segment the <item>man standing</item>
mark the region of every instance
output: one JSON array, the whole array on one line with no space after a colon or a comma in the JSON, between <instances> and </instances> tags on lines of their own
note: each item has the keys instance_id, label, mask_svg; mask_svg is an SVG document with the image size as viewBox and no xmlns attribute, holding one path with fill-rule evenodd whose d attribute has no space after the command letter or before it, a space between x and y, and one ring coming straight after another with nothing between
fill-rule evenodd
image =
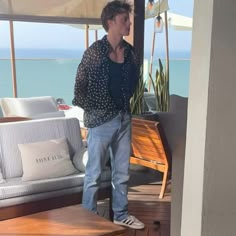
<instances>
[{"instance_id":1,"label":"man standing","mask_svg":"<svg viewBox=\"0 0 236 236\"><path fill-rule=\"evenodd\" d=\"M131 147L131 122L130 105L129 101L138 82L139 76L139 63L135 54L134 49L130 44L123 40L123 36L129 35L130 27L131 24L129 15L132 10L131 4L124 0L114 0L106 5L102 11L101 18L103 26L107 33L104 37L91 45L85 52L77 72L75 83L73 105L78 105L84 109L84 123L88 128L88 161L86 167L82 206L96 213L97 209L97 193L100 181L102 169L108 148L112 150L111 160L112 176L112 207L114 214L114 223L136 229L140 229L144 228L144 224L134 217L128 214L128 197L129 163Z\"/></svg>"}]
</instances>

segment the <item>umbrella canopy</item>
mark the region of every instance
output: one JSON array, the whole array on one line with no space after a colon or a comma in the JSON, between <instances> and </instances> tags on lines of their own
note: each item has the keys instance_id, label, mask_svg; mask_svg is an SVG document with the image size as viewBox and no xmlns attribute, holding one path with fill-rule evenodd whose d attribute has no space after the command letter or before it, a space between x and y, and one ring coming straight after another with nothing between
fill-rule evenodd
<instances>
[{"instance_id":1,"label":"umbrella canopy","mask_svg":"<svg viewBox=\"0 0 236 236\"><path fill-rule=\"evenodd\" d=\"M102 8L106 5L109 0L86 0L88 1L80 0L49 0L45 1L33 0L0 0L0 20L10 20L34 22L69 23L75 23L80 24L76 27L84 29L84 24L90 24L89 29L93 30L102 29L100 18ZM188 17L183 16L168 12L168 24L178 30L186 30L191 29L192 25L192 19ZM169 9L168 0L163 0L154 3L151 11L146 8L145 11L145 18L147 19L155 17L159 12L162 13Z\"/></svg>"},{"instance_id":2,"label":"umbrella canopy","mask_svg":"<svg viewBox=\"0 0 236 236\"><path fill-rule=\"evenodd\" d=\"M99 30L103 29L103 26L101 24L97 25L91 24L67 24L70 26L81 29L85 29L85 25L88 25L88 30Z\"/></svg>"},{"instance_id":3,"label":"umbrella canopy","mask_svg":"<svg viewBox=\"0 0 236 236\"><path fill-rule=\"evenodd\" d=\"M192 18L188 17L178 14L168 12L169 8L168 4L168 0L159 0L158 2L154 2L151 11L146 5L145 12L145 19L148 19L156 17L159 13L160 14L164 22L165 23L166 23L165 20L164 12L167 12L167 19L167 24L169 27L173 27L176 30L191 30L192 28Z\"/></svg>"},{"instance_id":4,"label":"umbrella canopy","mask_svg":"<svg viewBox=\"0 0 236 236\"><path fill-rule=\"evenodd\" d=\"M159 0L158 2L154 2L152 8L150 9L148 9L148 6L146 6L145 11L145 19L153 18L159 14L157 13L162 13L169 10L168 1L169 0Z\"/></svg>"},{"instance_id":5,"label":"umbrella canopy","mask_svg":"<svg viewBox=\"0 0 236 236\"><path fill-rule=\"evenodd\" d=\"M176 30L181 30L185 31L188 30L192 30L192 18L188 17L178 14L167 12L167 16L168 26L174 28ZM165 22L164 14L161 14L161 15Z\"/></svg>"},{"instance_id":6,"label":"umbrella canopy","mask_svg":"<svg viewBox=\"0 0 236 236\"><path fill-rule=\"evenodd\" d=\"M33 0L0 0L0 20L10 20L34 22L67 23L77 23L84 24L82 23L91 24L101 24L100 17L102 9L109 0L86 0L88 1L80 0L49 0L45 1Z\"/></svg>"}]
</instances>

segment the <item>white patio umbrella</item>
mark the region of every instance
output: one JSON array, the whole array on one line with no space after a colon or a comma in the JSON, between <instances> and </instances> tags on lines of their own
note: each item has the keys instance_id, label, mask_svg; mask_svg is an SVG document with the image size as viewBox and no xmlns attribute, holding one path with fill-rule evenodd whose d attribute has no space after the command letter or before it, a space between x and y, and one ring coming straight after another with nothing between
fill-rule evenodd
<instances>
[{"instance_id":1,"label":"white patio umbrella","mask_svg":"<svg viewBox=\"0 0 236 236\"><path fill-rule=\"evenodd\" d=\"M159 0L158 2L154 2L151 9L147 5L145 9L145 19L149 19L151 18L155 19L158 15L163 14L164 14L165 23L165 27L166 45L166 73L169 74L169 53L168 34L168 24L167 11L169 10L168 1L169 0ZM151 56L150 61L149 74L152 74L153 60L154 53L155 47L155 41L156 33L154 29L153 32L153 36L152 43ZM149 80L148 83L148 90L150 91L151 84L151 80Z\"/></svg>"},{"instance_id":2,"label":"white patio umbrella","mask_svg":"<svg viewBox=\"0 0 236 236\"><path fill-rule=\"evenodd\" d=\"M145 18L147 19L154 18L160 14L161 17L165 26L166 42L166 73L170 74L169 73L169 54L168 35L168 27L170 27L176 30L181 30L185 31L188 30L192 30L192 18L188 17L178 14L167 12L168 8L169 10L168 4L168 0L159 0L159 1L153 4L153 6L152 11L149 11L146 7ZM153 61L155 46L155 41L156 33L154 30L153 32L152 46L151 53L151 57L150 61L149 74L152 74ZM149 91L150 89L150 82L149 84Z\"/></svg>"},{"instance_id":3,"label":"white patio umbrella","mask_svg":"<svg viewBox=\"0 0 236 236\"><path fill-rule=\"evenodd\" d=\"M190 17L184 16L182 15L169 12L167 12L167 16L168 26L176 30L183 31L181 30L185 31L192 30L192 18ZM163 16L163 14L160 15ZM165 19L164 22L165 24Z\"/></svg>"},{"instance_id":4,"label":"white patio umbrella","mask_svg":"<svg viewBox=\"0 0 236 236\"><path fill-rule=\"evenodd\" d=\"M168 1L169 0L160 0L158 1L153 3L151 10L150 8L149 10L148 3L145 9L145 19L153 18L157 16L159 14L157 13L162 13L168 10L169 10Z\"/></svg>"}]
</instances>

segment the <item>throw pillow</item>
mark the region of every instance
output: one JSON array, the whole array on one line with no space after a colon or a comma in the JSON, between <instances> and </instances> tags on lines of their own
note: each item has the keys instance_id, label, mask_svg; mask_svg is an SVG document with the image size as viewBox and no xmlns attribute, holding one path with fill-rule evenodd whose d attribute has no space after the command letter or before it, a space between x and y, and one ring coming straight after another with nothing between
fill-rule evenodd
<instances>
[{"instance_id":1,"label":"throw pillow","mask_svg":"<svg viewBox=\"0 0 236 236\"><path fill-rule=\"evenodd\" d=\"M84 172L85 172L86 166L88 159L88 152L86 149L85 151L82 155L78 152L75 153L73 158L73 162L75 166L79 171ZM105 167L110 159L110 151L108 148L108 150L105 157L104 158L104 167Z\"/></svg>"},{"instance_id":2,"label":"throw pillow","mask_svg":"<svg viewBox=\"0 0 236 236\"><path fill-rule=\"evenodd\" d=\"M75 166L79 171L84 172L85 172L86 166L88 159L88 151L86 150L83 154L81 158L81 154L78 152L76 152L73 158L73 162Z\"/></svg>"},{"instance_id":3,"label":"throw pillow","mask_svg":"<svg viewBox=\"0 0 236 236\"><path fill-rule=\"evenodd\" d=\"M21 155L23 169L23 173L22 180L26 181L44 179L60 177L77 173L78 172L74 167L70 158L68 145L66 139L53 139L51 140L33 143L22 144L18 144Z\"/></svg>"}]
</instances>

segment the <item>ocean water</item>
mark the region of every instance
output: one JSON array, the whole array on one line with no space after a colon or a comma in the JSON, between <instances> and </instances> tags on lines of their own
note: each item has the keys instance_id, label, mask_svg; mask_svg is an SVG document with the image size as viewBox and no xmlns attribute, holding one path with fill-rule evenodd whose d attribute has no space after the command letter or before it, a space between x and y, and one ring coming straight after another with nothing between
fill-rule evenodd
<instances>
[{"instance_id":1,"label":"ocean water","mask_svg":"<svg viewBox=\"0 0 236 236\"><path fill-rule=\"evenodd\" d=\"M75 77L78 65L81 59L83 51L79 50L52 50L44 49L46 50L38 49L22 49L20 50L16 50L16 69L17 83L18 97L47 96L53 96L56 98L63 98L69 106L73 98L73 93ZM170 58L170 94L177 94L181 96L188 96L190 60L190 57L188 53L182 52L178 52L175 54L173 53ZM13 97L12 87L11 70L10 53L9 49L0 49L0 97ZM145 77L147 77L149 55L145 53L145 66L144 71L146 71ZM157 60L154 60L153 67L153 75L157 66Z\"/></svg>"}]
</instances>

